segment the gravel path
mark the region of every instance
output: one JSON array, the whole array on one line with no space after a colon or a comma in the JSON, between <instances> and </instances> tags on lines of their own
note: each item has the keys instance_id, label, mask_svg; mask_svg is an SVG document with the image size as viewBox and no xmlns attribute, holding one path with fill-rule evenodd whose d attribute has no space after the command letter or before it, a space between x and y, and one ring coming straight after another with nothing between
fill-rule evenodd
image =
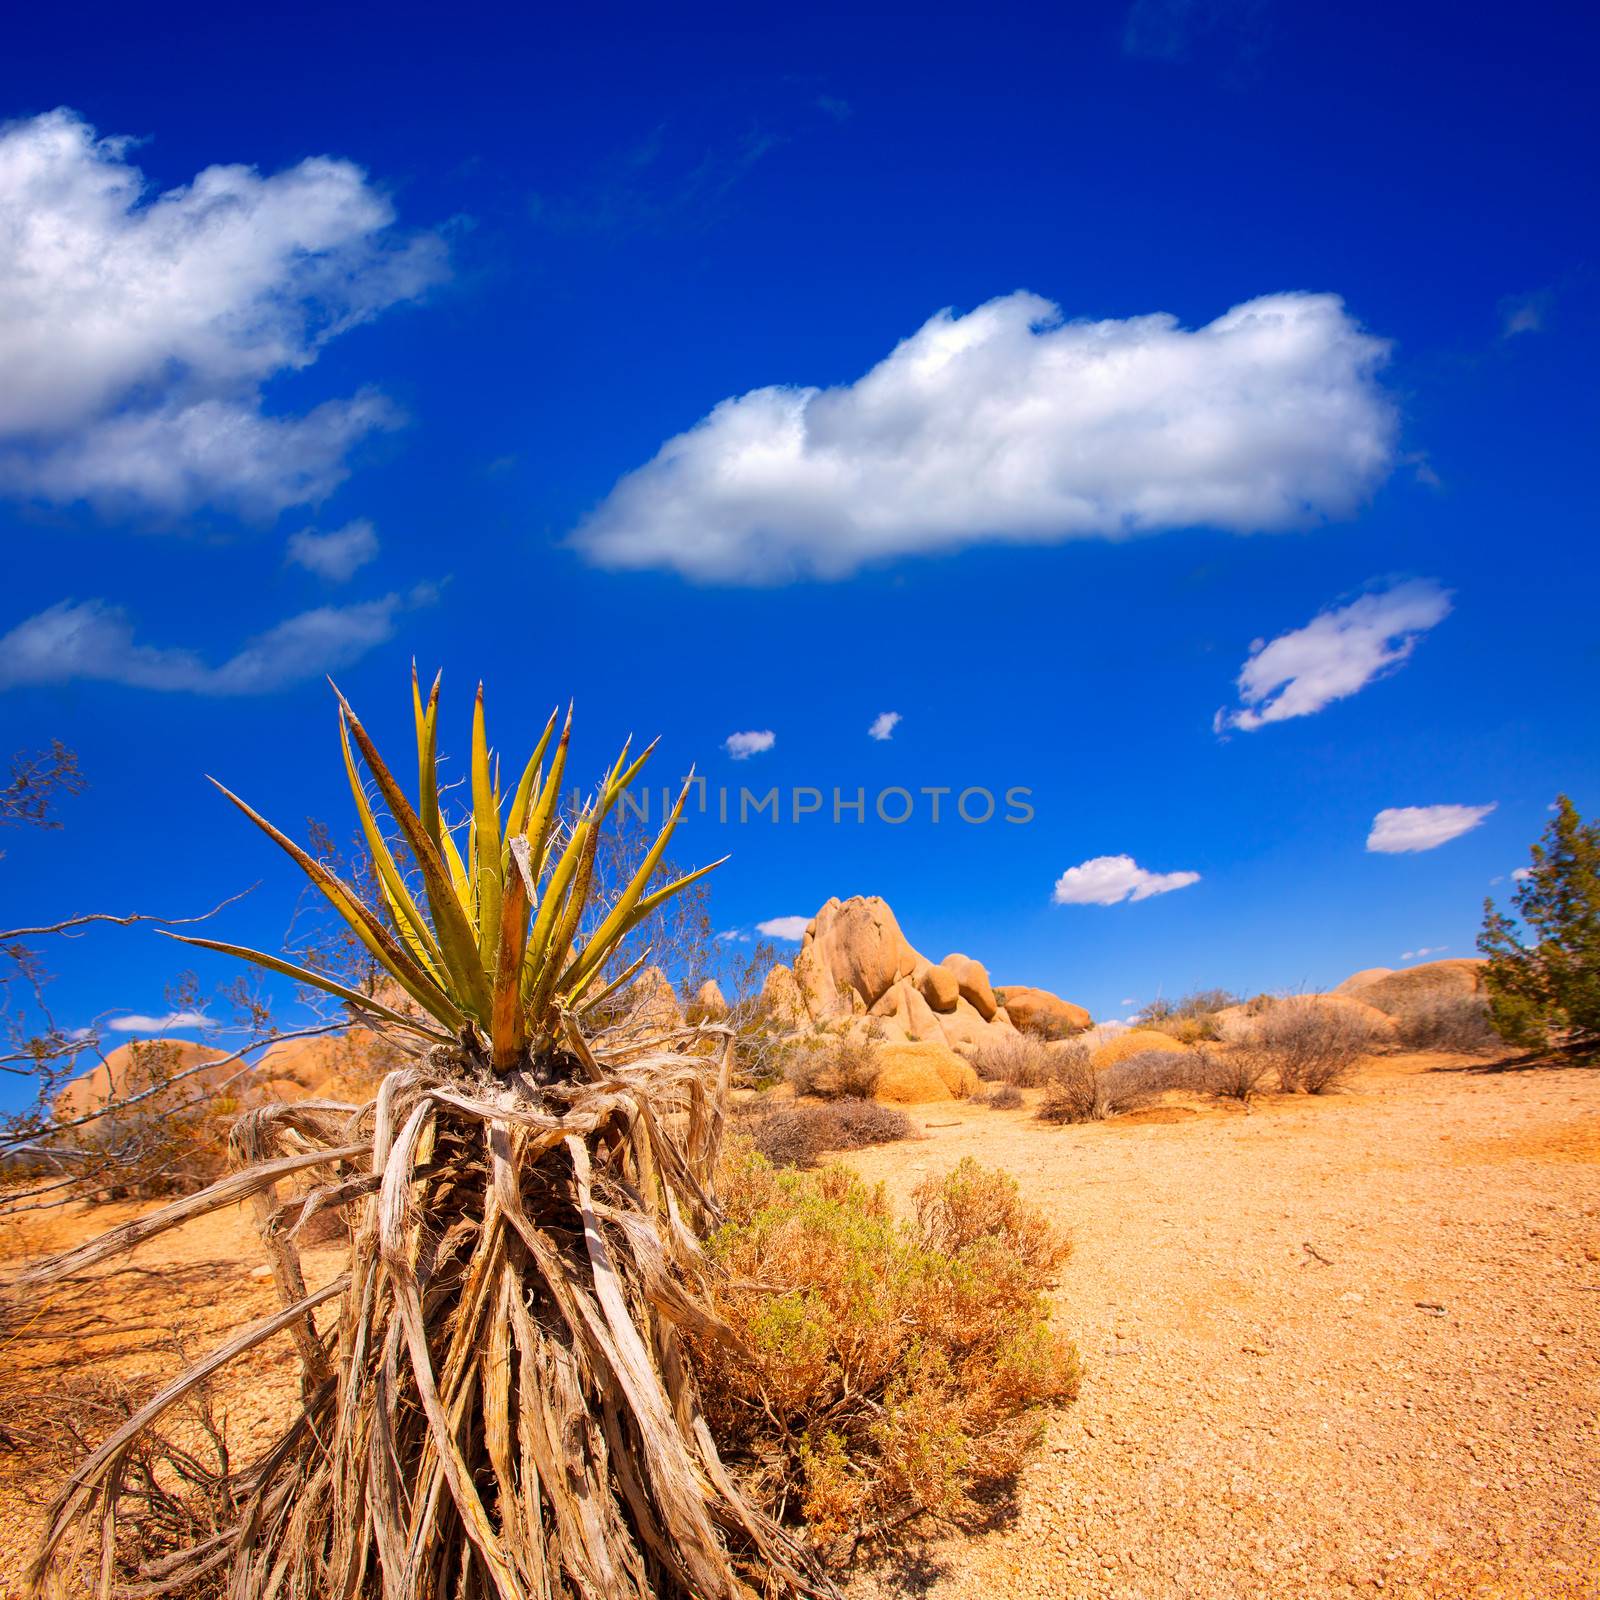
<instances>
[{"instance_id":1,"label":"gravel path","mask_svg":"<svg viewBox=\"0 0 1600 1600\"><path fill-rule=\"evenodd\" d=\"M938 1600L1084 1596L1146 1600L1257 1596L1283 1600L1369 1595L1549 1599L1600 1594L1600 1071L1462 1071L1458 1057L1396 1057L1341 1096L1268 1102L1249 1114L1209 1112L1057 1130L1020 1111L930 1114L926 1144L877 1148L850 1159L897 1194L968 1155L1017 1173L1027 1193L1071 1228L1077 1247L1059 1289L1060 1314L1079 1342L1088 1369L1080 1400L1052 1425L1046 1456L1027 1471L1011 1524L930 1550L932 1573L858 1584L861 1593L916 1587Z\"/></svg>"}]
</instances>

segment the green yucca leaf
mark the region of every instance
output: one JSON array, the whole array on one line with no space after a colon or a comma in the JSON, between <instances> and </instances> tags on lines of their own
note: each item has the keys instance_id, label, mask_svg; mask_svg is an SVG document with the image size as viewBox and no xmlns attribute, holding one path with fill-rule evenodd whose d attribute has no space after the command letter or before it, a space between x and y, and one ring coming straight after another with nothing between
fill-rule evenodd
<instances>
[{"instance_id":1,"label":"green yucca leaf","mask_svg":"<svg viewBox=\"0 0 1600 1600\"><path fill-rule=\"evenodd\" d=\"M472 875L476 890L479 958L486 973L492 974L500 942L500 907L502 884L502 866L497 787L491 775L484 715L483 685L479 683L474 706L471 753L471 785L473 806Z\"/></svg>"},{"instance_id":2,"label":"green yucca leaf","mask_svg":"<svg viewBox=\"0 0 1600 1600\"><path fill-rule=\"evenodd\" d=\"M395 822L405 836L423 876L436 942L450 975L460 1009L486 1024L491 1010L488 988L478 951L476 933L461 902L457 898L447 870L433 839L428 835L349 703L339 695L351 732ZM441 835L450 843L447 832Z\"/></svg>"},{"instance_id":3,"label":"green yucca leaf","mask_svg":"<svg viewBox=\"0 0 1600 1600\"><path fill-rule=\"evenodd\" d=\"M156 929L162 936L244 960L328 993L365 1012L403 1026L438 1042L454 1043L452 1036L392 1009L372 997L312 970L267 953L221 941L173 933L163 929Z\"/></svg>"},{"instance_id":4,"label":"green yucca leaf","mask_svg":"<svg viewBox=\"0 0 1600 1600\"><path fill-rule=\"evenodd\" d=\"M583 953L561 977L560 986L563 991L577 986L602 964L613 945L622 937L650 879L656 871L679 820L693 780L692 769L676 803L638 869L611 911L596 931Z\"/></svg>"},{"instance_id":5,"label":"green yucca leaf","mask_svg":"<svg viewBox=\"0 0 1600 1600\"><path fill-rule=\"evenodd\" d=\"M378 871L383 892L403 938L430 977L437 983L445 966L430 928L415 904L374 817L354 761L342 707L339 714L340 741L347 776L369 852Z\"/></svg>"},{"instance_id":6,"label":"green yucca leaf","mask_svg":"<svg viewBox=\"0 0 1600 1600\"><path fill-rule=\"evenodd\" d=\"M423 1009L453 1027L465 1020L456 1004L403 949L374 914L333 874L226 787L211 778L217 789L290 855L323 894L369 952Z\"/></svg>"},{"instance_id":7,"label":"green yucca leaf","mask_svg":"<svg viewBox=\"0 0 1600 1600\"><path fill-rule=\"evenodd\" d=\"M558 710L553 710L542 734L526 765L514 797L506 826L507 840L526 831L529 810L539 787L543 760L559 714ZM503 876L510 873L509 863L503 862Z\"/></svg>"},{"instance_id":8,"label":"green yucca leaf","mask_svg":"<svg viewBox=\"0 0 1600 1600\"><path fill-rule=\"evenodd\" d=\"M422 702L416 668L413 661L412 674L413 703L418 753L419 783L419 820L423 830L437 847L440 841L441 821L438 797L437 730L437 709L442 673L436 674L425 710Z\"/></svg>"}]
</instances>

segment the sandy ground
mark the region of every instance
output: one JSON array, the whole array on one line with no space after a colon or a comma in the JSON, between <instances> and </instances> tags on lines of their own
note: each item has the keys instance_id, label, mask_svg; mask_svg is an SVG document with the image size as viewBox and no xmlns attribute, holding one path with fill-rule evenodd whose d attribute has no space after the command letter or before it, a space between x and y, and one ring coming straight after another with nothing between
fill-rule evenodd
<instances>
[{"instance_id":1,"label":"sandy ground","mask_svg":"<svg viewBox=\"0 0 1600 1600\"><path fill-rule=\"evenodd\" d=\"M922 1139L849 1158L897 1195L967 1155L1011 1170L1077 1241L1057 1297L1086 1361L1082 1397L1052 1422L1046 1450L1020 1482L1014 1512L986 1533L937 1542L914 1567L858 1581L860 1594L924 1592L934 1600L1094 1597L1098 1600L1308 1600L1359 1595L1600 1599L1600 1071L1483 1072L1455 1058L1415 1056L1377 1062L1346 1095L1263 1102L1252 1112L1163 1108L1095 1127L1049 1128L1024 1111L929 1107ZM11 1313L0 1336L0 1386L8 1395L59 1385L93 1366L130 1376L173 1370L167 1332L176 1326L196 1353L271 1304L247 1217L235 1211L140 1247L133 1271L60 1291ZM27 1459L0 1446L0 1596L11 1597L36 1527L38 1480ZM271 1348L262 1385L221 1395L231 1431L252 1432L294 1377L289 1349ZM0 1266L84 1238L92 1224L67 1211L0 1233ZM331 1251L307 1260L314 1283L336 1270ZM131 1213L117 1207L94 1215L92 1232Z\"/></svg>"},{"instance_id":2,"label":"sandy ground","mask_svg":"<svg viewBox=\"0 0 1600 1600\"><path fill-rule=\"evenodd\" d=\"M1600 1071L1462 1071L1458 1058L1411 1056L1381 1062L1345 1095L1271 1101L1247 1115L1214 1112L1051 1130L1020 1112L965 1111L926 1118L928 1143L866 1151L850 1160L897 1195L969 1154L1017 1173L1027 1192L1071 1228L1077 1245L1057 1298L1087 1364L1081 1398L1052 1424L1046 1456L1026 1472L1012 1524L933 1548L924 1581L935 1600L1071 1596L1307 1600L1379 1593L1411 1597L1597 1597L1600 1582Z\"/></svg>"}]
</instances>

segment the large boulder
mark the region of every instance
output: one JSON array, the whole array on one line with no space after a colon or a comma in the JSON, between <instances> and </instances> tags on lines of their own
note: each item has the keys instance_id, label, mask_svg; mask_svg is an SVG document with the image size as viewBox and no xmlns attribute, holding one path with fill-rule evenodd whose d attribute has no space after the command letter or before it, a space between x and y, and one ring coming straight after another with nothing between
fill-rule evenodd
<instances>
[{"instance_id":1,"label":"large boulder","mask_svg":"<svg viewBox=\"0 0 1600 1600\"><path fill-rule=\"evenodd\" d=\"M798 1030L809 1028L809 1016L793 971L779 962L770 969L763 983L760 995L759 1008L763 1016L776 1027Z\"/></svg>"},{"instance_id":2,"label":"large boulder","mask_svg":"<svg viewBox=\"0 0 1600 1600\"><path fill-rule=\"evenodd\" d=\"M1083 1008L1061 999L1051 992L1029 986L1000 986L993 991L1015 1027L1024 1032L1038 1032L1051 1036L1060 1037L1088 1029L1092 1024L1090 1013Z\"/></svg>"},{"instance_id":3,"label":"large boulder","mask_svg":"<svg viewBox=\"0 0 1600 1600\"><path fill-rule=\"evenodd\" d=\"M883 1036L890 1037L897 1033L909 1040L923 1040L943 1043L943 1031L938 1018L917 985L907 977L892 984L873 1006L868 1018L884 1024Z\"/></svg>"},{"instance_id":4,"label":"large boulder","mask_svg":"<svg viewBox=\"0 0 1600 1600\"><path fill-rule=\"evenodd\" d=\"M923 966L914 976L924 998L934 1012L942 1014L954 1012L961 997L959 984L955 975L943 966Z\"/></svg>"},{"instance_id":5,"label":"large boulder","mask_svg":"<svg viewBox=\"0 0 1600 1600\"><path fill-rule=\"evenodd\" d=\"M672 985L658 965L649 965L642 970L628 988L629 1020L632 1026L653 1032L670 1032L684 1029L685 1021Z\"/></svg>"},{"instance_id":6,"label":"large boulder","mask_svg":"<svg viewBox=\"0 0 1600 1600\"><path fill-rule=\"evenodd\" d=\"M967 1098L978 1090L979 1080L973 1068L948 1047L931 1041L882 1044L879 1051L880 1069L874 1094L877 1100L891 1104L914 1105L948 1102Z\"/></svg>"},{"instance_id":7,"label":"large boulder","mask_svg":"<svg viewBox=\"0 0 1600 1600\"><path fill-rule=\"evenodd\" d=\"M1482 991L1484 962L1481 958L1453 958L1393 971L1348 990L1341 984L1341 991L1389 1015L1397 1015L1418 1005L1444 999L1474 996Z\"/></svg>"},{"instance_id":8,"label":"large boulder","mask_svg":"<svg viewBox=\"0 0 1600 1600\"><path fill-rule=\"evenodd\" d=\"M1187 1048L1167 1034L1152 1030L1134 1028L1110 1038L1096 1047L1090 1056L1090 1065L1094 1070L1099 1071L1146 1052L1184 1054Z\"/></svg>"},{"instance_id":9,"label":"large boulder","mask_svg":"<svg viewBox=\"0 0 1600 1600\"><path fill-rule=\"evenodd\" d=\"M715 979L707 979L697 990L689 1009L689 1019L695 1021L720 1022L730 1014L730 1008L721 987Z\"/></svg>"},{"instance_id":10,"label":"large boulder","mask_svg":"<svg viewBox=\"0 0 1600 1600\"><path fill-rule=\"evenodd\" d=\"M998 1008L991 1019L985 1020L978 1008L961 996L950 1013L938 1017L938 1024L946 1042L964 1055L1015 1037L1016 1033L1005 1010Z\"/></svg>"},{"instance_id":11,"label":"large boulder","mask_svg":"<svg viewBox=\"0 0 1600 1600\"><path fill-rule=\"evenodd\" d=\"M991 1021L994 1017L1000 1003L995 994L987 971L981 963L961 953L951 953L939 964L955 976L960 996L976 1009L984 1021Z\"/></svg>"},{"instance_id":12,"label":"large boulder","mask_svg":"<svg viewBox=\"0 0 1600 1600\"><path fill-rule=\"evenodd\" d=\"M892 985L926 963L908 943L888 904L879 897L855 897L844 901L830 897L804 932L801 949L794 962L794 974L811 1021L821 1023L871 1010Z\"/></svg>"},{"instance_id":13,"label":"large boulder","mask_svg":"<svg viewBox=\"0 0 1600 1600\"><path fill-rule=\"evenodd\" d=\"M1379 966L1360 970L1350 976L1334 987L1330 992L1337 994L1353 993L1368 984L1390 975L1395 969Z\"/></svg>"},{"instance_id":14,"label":"large boulder","mask_svg":"<svg viewBox=\"0 0 1600 1600\"><path fill-rule=\"evenodd\" d=\"M69 1080L55 1097L54 1110L60 1120L75 1118L155 1088L154 1101L185 1099L217 1088L240 1071L237 1059L220 1068L205 1065L224 1060L225 1052L189 1040L159 1039L131 1041L112 1050L94 1068ZM188 1074L179 1082L171 1082L181 1074ZM237 1097L238 1084L229 1087ZM159 1087L171 1083L170 1091Z\"/></svg>"}]
</instances>

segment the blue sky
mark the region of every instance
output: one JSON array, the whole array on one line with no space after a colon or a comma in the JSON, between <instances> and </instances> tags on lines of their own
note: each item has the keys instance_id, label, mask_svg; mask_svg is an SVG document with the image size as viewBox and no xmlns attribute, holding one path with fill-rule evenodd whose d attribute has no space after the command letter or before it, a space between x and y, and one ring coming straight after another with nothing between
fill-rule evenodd
<instances>
[{"instance_id":1,"label":"blue sky","mask_svg":"<svg viewBox=\"0 0 1600 1600\"><path fill-rule=\"evenodd\" d=\"M688 824L683 857L734 856L717 876L716 919L729 930L811 913L830 894L881 893L930 956L956 948L1113 1017L1157 991L1321 985L1420 950L1470 954L1483 894L1522 861L1558 789L1600 809L1594 478L1600 315L1595 269L1596 23L1578 7L1371 9L1141 0L1048 16L1021 9L517 12L294 12L248 17L90 6L14 23L0 70L0 712L9 749L67 740L91 781L55 833L9 834L0 868L6 926L92 909L192 912L259 878L264 886L226 916L228 936L277 946L297 892L291 869L208 789L210 771L282 823L348 820L326 669L386 744L404 748L408 660L445 670L446 742L463 748L472 685L486 681L493 737L517 752L556 702L579 695L580 762L593 772L624 733L661 734L663 775L697 764L712 786L867 791L868 820ZM162 1011L171 947L135 929L51 949L60 1018ZM1029 823L932 821L924 787L1029 789ZM904 826L874 820L870 797L893 785L918 798ZM1441 807L1378 832L1412 849L1368 849L1380 812ZM735 761L728 736L771 731L772 746Z\"/></svg>"}]
</instances>

